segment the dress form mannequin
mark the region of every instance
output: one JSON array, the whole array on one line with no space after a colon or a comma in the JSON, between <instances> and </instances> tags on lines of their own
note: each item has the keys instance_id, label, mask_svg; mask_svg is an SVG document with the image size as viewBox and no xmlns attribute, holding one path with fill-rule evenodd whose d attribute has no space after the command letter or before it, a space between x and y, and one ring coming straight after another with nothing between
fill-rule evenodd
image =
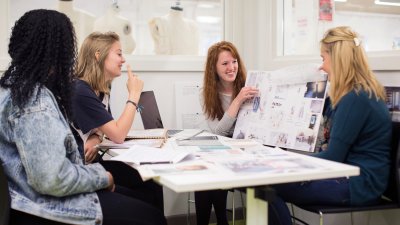
<instances>
[{"instance_id":1,"label":"dress form mannequin","mask_svg":"<svg viewBox=\"0 0 400 225\"><path fill-rule=\"evenodd\" d=\"M94 31L104 32L113 31L119 35L123 53L131 54L134 50L136 46L135 40L132 36L132 28L131 24L129 20L119 15L119 7L115 2L107 11L105 15L97 19L94 24Z\"/></svg>"},{"instance_id":2,"label":"dress form mannequin","mask_svg":"<svg viewBox=\"0 0 400 225\"><path fill-rule=\"evenodd\" d=\"M95 16L85 11L79 9L75 9L73 6L73 1L71 0L59 0L58 5L58 11L63 13L67 15L70 19L74 26L77 39L78 43L78 47L80 47L84 39L92 32L95 19Z\"/></svg>"},{"instance_id":3,"label":"dress form mannequin","mask_svg":"<svg viewBox=\"0 0 400 225\"><path fill-rule=\"evenodd\" d=\"M182 10L178 10L171 7L169 14L161 17L156 17L149 21L150 32L152 35L155 47L155 53L158 54L183 55L198 55L199 46L199 37L197 24L192 20L184 18Z\"/></svg>"}]
</instances>

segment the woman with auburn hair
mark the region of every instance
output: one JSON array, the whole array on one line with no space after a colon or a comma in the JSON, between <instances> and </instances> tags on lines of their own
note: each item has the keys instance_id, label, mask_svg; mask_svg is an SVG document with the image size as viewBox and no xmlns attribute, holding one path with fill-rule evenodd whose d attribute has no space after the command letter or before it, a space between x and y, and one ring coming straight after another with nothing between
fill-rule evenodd
<instances>
[{"instance_id":1,"label":"woman with auburn hair","mask_svg":"<svg viewBox=\"0 0 400 225\"><path fill-rule=\"evenodd\" d=\"M246 70L239 54L236 48L232 43L225 41L221 41L211 46L208 51L201 97L202 108L205 114L210 131L218 135L232 137L237 116L239 109L243 102L254 97L258 92L257 88L249 87L244 87L246 79ZM212 206L214 206L218 225L227 225L228 223L226 216L226 208L227 190L215 190L207 191L195 192L195 200L197 224L202 225L208 224Z\"/></svg>"},{"instance_id":2,"label":"woman with auburn hair","mask_svg":"<svg viewBox=\"0 0 400 225\"><path fill-rule=\"evenodd\" d=\"M66 15L53 10L38 9L26 12L15 24L12 30L8 51L11 58L10 66L0 78L0 144L0 162L6 175L11 201L10 224L54 225L63 224L94 224L99 225L130 224L166 224L165 218L159 210L152 206L136 199L115 192L113 174L97 163L85 165L80 155L77 144L70 129L69 122L72 118L71 96L73 75L76 56L76 39L72 23Z\"/></svg>"},{"instance_id":3,"label":"woman with auburn hair","mask_svg":"<svg viewBox=\"0 0 400 225\"><path fill-rule=\"evenodd\" d=\"M104 135L113 142L118 143L122 143L125 139L133 123L135 115L139 110L138 103L143 86L143 81L131 72L129 65L127 67L127 84L128 96L124 110L118 119L114 119L111 113L109 101L110 97L111 82L122 74L122 66L125 62L122 52L119 36L113 32L92 32L84 41L80 49L78 56L78 62L76 70L76 78L74 82L74 92L72 98L73 111L74 115L73 120L73 124L75 135L86 163L90 163L95 160L98 152L97 145L101 143ZM144 182L137 170L122 162L116 161L106 161L100 160L101 165L113 173L117 191L152 204L158 208L163 212L164 208L163 199L163 191L162 187L151 180Z\"/></svg>"},{"instance_id":4,"label":"woman with auburn hair","mask_svg":"<svg viewBox=\"0 0 400 225\"><path fill-rule=\"evenodd\" d=\"M321 42L321 55L323 62L321 69L327 73L330 84L329 94L332 106L331 118L332 118L327 150L314 154L317 157L360 167L360 175L355 177L330 179L278 185L274 186L279 196L276 201L270 203L269 212L270 224L292 224L290 214L285 202L289 202L301 205L309 204L340 205L367 205L377 203L385 190L388 182L390 166L391 119L385 101L385 93L384 88L378 81L369 67L366 56L357 34L348 27L336 27L327 31Z\"/></svg>"}]
</instances>

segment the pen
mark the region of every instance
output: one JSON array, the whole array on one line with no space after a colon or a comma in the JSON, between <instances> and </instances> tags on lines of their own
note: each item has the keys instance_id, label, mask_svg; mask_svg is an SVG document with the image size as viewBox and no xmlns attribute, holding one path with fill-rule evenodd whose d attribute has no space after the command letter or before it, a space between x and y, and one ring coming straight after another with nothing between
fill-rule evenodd
<instances>
[{"instance_id":1,"label":"pen","mask_svg":"<svg viewBox=\"0 0 400 225\"><path fill-rule=\"evenodd\" d=\"M200 134L204 132L204 130L200 130L200 131L190 136L189 137L176 139L176 140L181 141L185 140L189 140L194 137L195 137Z\"/></svg>"},{"instance_id":2,"label":"pen","mask_svg":"<svg viewBox=\"0 0 400 225\"><path fill-rule=\"evenodd\" d=\"M140 162L140 165L153 164L170 164L173 162L169 161L160 161L158 162Z\"/></svg>"}]
</instances>

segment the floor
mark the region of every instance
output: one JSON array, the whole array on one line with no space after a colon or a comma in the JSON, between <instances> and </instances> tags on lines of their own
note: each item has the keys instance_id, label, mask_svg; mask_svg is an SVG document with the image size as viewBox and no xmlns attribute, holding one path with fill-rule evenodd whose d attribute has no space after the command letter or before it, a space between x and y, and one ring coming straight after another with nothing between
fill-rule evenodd
<instances>
[{"instance_id":1,"label":"floor","mask_svg":"<svg viewBox=\"0 0 400 225\"><path fill-rule=\"evenodd\" d=\"M245 225L245 223L246 225L245 220L237 220L236 222L235 220L235 225ZM229 225L233 225L233 224L230 220ZM216 225L216 223L210 223L212 224L208 224L211 225Z\"/></svg>"}]
</instances>

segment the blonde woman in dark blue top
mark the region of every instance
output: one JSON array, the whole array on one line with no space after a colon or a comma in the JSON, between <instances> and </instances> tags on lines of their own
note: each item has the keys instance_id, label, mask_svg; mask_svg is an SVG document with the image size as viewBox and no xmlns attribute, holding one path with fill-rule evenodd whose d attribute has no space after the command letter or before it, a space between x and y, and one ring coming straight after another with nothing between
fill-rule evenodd
<instances>
[{"instance_id":1,"label":"blonde woman in dark blue top","mask_svg":"<svg viewBox=\"0 0 400 225\"><path fill-rule=\"evenodd\" d=\"M338 27L328 30L321 42L321 55L323 62L321 69L327 73L330 84L329 94L332 108L330 135L327 149L314 155L317 157L360 167L360 175L355 177L314 181L279 185L275 187L279 196L278 200L271 203L269 208L270 218L270 224L291 224L290 213L285 202L291 202L297 204L365 205L374 204L379 200L388 183L390 161L391 120L385 102L385 93L384 88L378 81L368 65L366 56L356 33L348 27Z\"/></svg>"}]
</instances>

